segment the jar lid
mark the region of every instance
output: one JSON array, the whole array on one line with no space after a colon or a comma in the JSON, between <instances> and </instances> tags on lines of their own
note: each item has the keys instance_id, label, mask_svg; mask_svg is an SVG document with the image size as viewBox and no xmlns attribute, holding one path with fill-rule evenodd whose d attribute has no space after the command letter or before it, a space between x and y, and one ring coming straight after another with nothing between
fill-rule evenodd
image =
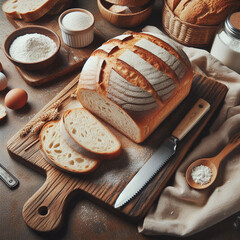
<instances>
[{"instance_id":1,"label":"jar lid","mask_svg":"<svg viewBox=\"0 0 240 240\"><path fill-rule=\"evenodd\" d=\"M228 17L225 22L225 27L226 31L234 37L236 38L240 38L240 12L236 12L234 13L229 16Z\"/></svg>"}]
</instances>

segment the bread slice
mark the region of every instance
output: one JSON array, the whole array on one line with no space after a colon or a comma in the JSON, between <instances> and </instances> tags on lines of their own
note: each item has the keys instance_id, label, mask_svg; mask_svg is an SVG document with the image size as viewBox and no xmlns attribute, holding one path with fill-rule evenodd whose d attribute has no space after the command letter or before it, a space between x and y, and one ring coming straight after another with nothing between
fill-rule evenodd
<instances>
[{"instance_id":1,"label":"bread slice","mask_svg":"<svg viewBox=\"0 0 240 240\"><path fill-rule=\"evenodd\" d=\"M122 14L128 14L132 13L128 6L114 5L113 5L108 9L111 11L115 13Z\"/></svg>"},{"instance_id":2,"label":"bread slice","mask_svg":"<svg viewBox=\"0 0 240 240\"><path fill-rule=\"evenodd\" d=\"M89 173L95 170L98 166L100 162L97 160L89 158L75 151L65 142L61 136L60 131L60 120L56 121L52 121L45 124L40 133L40 142L41 152L44 158L51 164L57 168L64 171L71 172L69 173L84 174Z\"/></svg>"},{"instance_id":3,"label":"bread slice","mask_svg":"<svg viewBox=\"0 0 240 240\"><path fill-rule=\"evenodd\" d=\"M121 152L121 145L118 139L96 118L87 110L83 108L75 108L66 111L63 115L60 126L61 134L66 142L76 151L81 153L88 157L100 159L112 159L117 157Z\"/></svg>"},{"instance_id":4,"label":"bread slice","mask_svg":"<svg viewBox=\"0 0 240 240\"><path fill-rule=\"evenodd\" d=\"M6 109L1 103L0 105L0 120L1 120L6 117L7 113L6 114Z\"/></svg>"},{"instance_id":5,"label":"bread slice","mask_svg":"<svg viewBox=\"0 0 240 240\"><path fill-rule=\"evenodd\" d=\"M22 19L27 22L31 22L36 20L42 17L43 16L53 8L57 3L61 1L62 0L40 0L36 1L28 0L8 0L3 3L2 8L2 9L7 16L11 18L18 19Z\"/></svg>"}]
</instances>

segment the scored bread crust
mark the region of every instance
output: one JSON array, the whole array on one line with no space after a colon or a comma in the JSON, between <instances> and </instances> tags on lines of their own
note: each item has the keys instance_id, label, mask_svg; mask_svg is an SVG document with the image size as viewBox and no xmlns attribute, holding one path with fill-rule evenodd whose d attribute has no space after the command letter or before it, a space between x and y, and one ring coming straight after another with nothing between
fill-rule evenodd
<instances>
[{"instance_id":1,"label":"scored bread crust","mask_svg":"<svg viewBox=\"0 0 240 240\"><path fill-rule=\"evenodd\" d=\"M200 25L217 25L224 21L227 17L231 13L240 9L240 0L183 0L177 1L179 0L167 0L167 3L176 16L177 16L182 20L189 23Z\"/></svg>"},{"instance_id":2,"label":"scored bread crust","mask_svg":"<svg viewBox=\"0 0 240 240\"><path fill-rule=\"evenodd\" d=\"M87 110L82 108L73 108L75 109L70 109L64 112L60 122L60 128L61 134L68 145L78 152L88 157L98 159L104 160L108 160L113 159L120 155L121 151L121 144L117 138L111 133L109 129L105 127L102 123ZM82 125L84 128L80 129Z\"/></svg>"},{"instance_id":3,"label":"scored bread crust","mask_svg":"<svg viewBox=\"0 0 240 240\"><path fill-rule=\"evenodd\" d=\"M55 120L57 121L52 121L45 124L41 131L39 136L40 142L40 146L41 152L45 160L55 167L59 169L70 173L79 174L85 174L93 172L99 165L100 161L96 159L92 159L85 156L75 151L69 146L65 143L60 134L60 120Z\"/></svg>"},{"instance_id":4,"label":"scored bread crust","mask_svg":"<svg viewBox=\"0 0 240 240\"><path fill-rule=\"evenodd\" d=\"M185 53L180 49L174 45L172 41L162 35L150 33L129 33L111 39L94 51L84 66L80 77L77 92L77 98L84 107L107 122L134 141L138 143L144 141L156 128L180 103L187 95L190 91L193 75L191 65Z\"/></svg>"},{"instance_id":5,"label":"scored bread crust","mask_svg":"<svg viewBox=\"0 0 240 240\"><path fill-rule=\"evenodd\" d=\"M7 16L11 18L18 19L22 19L26 22L31 22L36 20L42 17L43 16L52 9L55 5L61 1L62 0L39 0L38 3L40 4L32 9L29 6L31 5L31 1L27 0L8 0L3 3L2 8L2 9Z\"/></svg>"}]
</instances>

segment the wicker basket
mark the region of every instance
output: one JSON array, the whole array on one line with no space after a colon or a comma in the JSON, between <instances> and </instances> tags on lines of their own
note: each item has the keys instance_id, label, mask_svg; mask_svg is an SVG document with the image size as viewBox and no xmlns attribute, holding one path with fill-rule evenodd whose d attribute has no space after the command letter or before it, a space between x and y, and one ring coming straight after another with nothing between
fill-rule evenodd
<instances>
[{"instance_id":1,"label":"wicker basket","mask_svg":"<svg viewBox=\"0 0 240 240\"><path fill-rule=\"evenodd\" d=\"M214 38L218 26L209 26L197 25L185 22L181 20L176 16L174 14L169 7L166 2L165 0L164 3L162 19L162 23L165 30L169 35L171 37L175 40L182 44L189 46L198 47L205 47L209 46L212 42Z\"/></svg>"}]
</instances>

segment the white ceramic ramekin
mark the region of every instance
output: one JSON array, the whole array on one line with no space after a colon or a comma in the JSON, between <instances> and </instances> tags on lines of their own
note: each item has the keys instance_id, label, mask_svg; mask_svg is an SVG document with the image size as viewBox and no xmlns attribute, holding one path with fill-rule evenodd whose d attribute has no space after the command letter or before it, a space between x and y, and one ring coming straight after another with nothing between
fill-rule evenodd
<instances>
[{"instance_id":1,"label":"white ceramic ramekin","mask_svg":"<svg viewBox=\"0 0 240 240\"><path fill-rule=\"evenodd\" d=\"M80 48L88 46L93 41L94 37L94 18L92 14L88 11L84 9L78 8L72 8L74 9L69 9L63 12L59 17L58 22L61 30L62 36L64 43L71 47L76 48ZM89 27L86 28L81 30L74 30L67 28L62 24L62 20L65 15L71 12L75 12L77 11L85 13L90 16L92 21L91 22L89 26Z\"/></svg>"}]
</instances>

